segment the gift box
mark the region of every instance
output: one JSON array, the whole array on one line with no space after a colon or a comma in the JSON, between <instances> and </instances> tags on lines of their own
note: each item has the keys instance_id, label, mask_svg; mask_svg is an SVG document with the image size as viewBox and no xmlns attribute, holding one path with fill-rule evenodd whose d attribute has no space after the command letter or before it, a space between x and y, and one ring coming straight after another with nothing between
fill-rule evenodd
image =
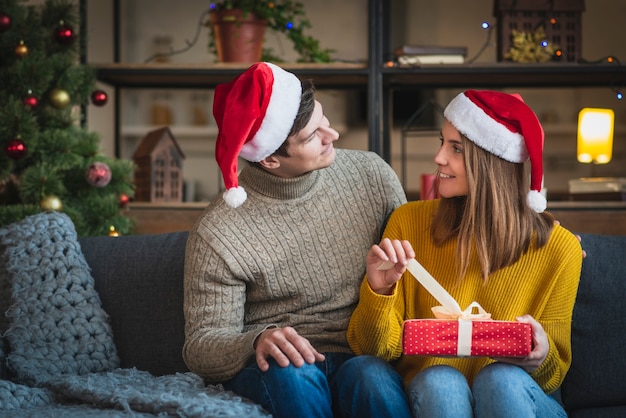
<instances>
[{"instance_id":1,"label":"gift box","mask_svg":"<svg viewBox=\"0 0 626 418\"><path fill-rule=\"evenodd\" d=\"M454 356L526 357L532 349L532 337L530 324L510 321L482 320L471 320L461 319L457 320L437 319L411 319L404 322L403 337L403 354L408 355Z\"/></svg>"},{"instance_id":2,"label":"gift box","mask_svg":"<svg viewBox=\"0 0 626 418\"><path fill-rule=\"evenodd\" d=\"M463 311L457 302L436 280L425 268L414 259L410 259L406 268L442 306L433 306L432 311L436 319L410 319L405 321L403 327L402 346L404 355L459 356L525 357L532 351L532 331L529 323L491 320L491 313L486 312L478 302L474 301ZM378 269L383 270L391 268L394 264L389 261L381 263Z\"/></svg>"}]
</instances>

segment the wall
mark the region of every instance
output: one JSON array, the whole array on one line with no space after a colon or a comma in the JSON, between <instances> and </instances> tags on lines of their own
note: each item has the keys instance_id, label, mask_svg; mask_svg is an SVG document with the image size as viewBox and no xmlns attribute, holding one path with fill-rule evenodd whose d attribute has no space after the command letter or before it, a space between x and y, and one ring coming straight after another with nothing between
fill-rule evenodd
<instances>
[{"instance_id":1,"label":"wall","mask_svg":"<svg viewBox=\"0 0 626 418\"><path fill-rule=\"evenodd\" d=\"M568 179L593 175L626 176L626 108L624 102L617 101L609 87L570 89L517 89L543 120L546 132L546 154L545 165L546 185L549 190L566 190ZM419 44L464 45L468 47L468 56L473 57L486 41L486 32L479 27L485 20L495 25L492 0L392 0L394 21L391 31L395 44ZM172 2L165 0L131 0L122 2L126 20L121 24L125 47L122 56L124 62L141 63L154 52L154 37L165 35L171 37L173 50L183 48L194 38L200 17L208 8L208 0L185 0L185 7L172 7ZM332 55L337 59L348 61L364 61L367 57L367 0L303 0L313 27L312 33L326 46L337 51ZM621 21L626 12L626 2L619 0L588 0L583 18L583 56L590 61L612 54L626 61L625 29ZM576 162L576 114L584 106L613 108L616 113L616 136L613 162L603 166L584 165ZM219 191L221 184L217 167L212 157L214 124L207 135L192 135L184 128L179 136L174 125L172 129L187 154L184 172L196 190L196 199L206 200ZM342 134L338 147L367 149L367 129L363 117L355 117L355 109L363 106L363 96L353 92L320 90L318 95L331 122ZM112 17L110 0L87 0L88 12L89 62L112 62ZM406 186L410 192L419 189L419 174L435 170L431 158L438 144L433 134L406 140L408 148ZM148 129L150 108L154 101L154 92L140 91L125 91L122 117L125 124ZM103 136L103 151L113 154L113 96L108 106L89 110L89 126ZM213 59L207 52L207 29L202 27L196 44L189 51L171 58L173 62L210 63ZM175 120L188 126L193 91L177 91L177 100L173 106ZM288 40L274 34L267 37L269 45L284 54L286 60L296 60ZM402 176L400 153L402 134L396 126L392 135L392 166ZM476 62L495 62L496 50L493 41ZM437 101L443 105L460 91L456 90L436 90ZM126 144L123 157L129 157L141 135L135 133ZM110 86L98 85L112 95ZM210 109L210 97L204 101Z\"/></svg>"}]
</instances>

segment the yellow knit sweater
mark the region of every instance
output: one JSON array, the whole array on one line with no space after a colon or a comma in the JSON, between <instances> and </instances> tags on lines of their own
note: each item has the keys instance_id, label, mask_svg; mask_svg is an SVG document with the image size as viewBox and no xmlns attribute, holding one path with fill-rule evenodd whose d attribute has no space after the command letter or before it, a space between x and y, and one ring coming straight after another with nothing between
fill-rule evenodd
<instances>
[{"instance_id":1,"label":"yellow knit sweater","mask_svg":"<svg viewBox=\"0 0 626 418\"><path fill-rule=\"evenodd\" d=\"M515 264L491 274L486 284L481 279L477 259L472 259L466 277L458 283L455 267L455 241L436 248L430 237L429 226L438 200L411 202L397 209L391 217L384 235L389 238L410 240L416 252L416 258L458 302L463 310L475 300L496 320L514 320L519 315L530 314L541 323L548 337L550 350L543 364L531 375L548 394L559 387L571 363L571 344L570 340L572 313L577 291L582 261L580 244L574 235L560 226L555 226L547 244L539 250L532 246ZM440 364L450 365L461 371L471 382L481 368L494 361L486 357L463 358L451 358L402 355L402 326L405 319L422 318L433 318L431 308L440 304L406 271L391 296L378 295L371 290L366 277L362 284L359 303L351 319L348 331L348 340L351 347L357 354L371 354L390 360L397 360L396 368L408 384L417 373L430 366Z\"/></svg>"}]
</instances>

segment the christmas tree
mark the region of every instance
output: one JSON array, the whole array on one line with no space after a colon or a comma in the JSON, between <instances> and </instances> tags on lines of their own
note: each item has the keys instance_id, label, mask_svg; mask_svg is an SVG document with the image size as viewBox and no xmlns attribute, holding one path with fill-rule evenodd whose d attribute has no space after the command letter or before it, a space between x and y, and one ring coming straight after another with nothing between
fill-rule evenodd
<instances>
[{"instance_id":1,"label":"christmas tree","mask_svg":"<svg viewBox=\"0 0 626 418\"><path fill-rule=\"evenodd\" d=\"M92 68L80 62L79 21L77 6L69 0L49 0L41 5L29 5L23 0L0 0L0 122L0 227L39 212L53 210L64 212L71 218L80 236L104 235L129 232L132 226L131 220L123 215L121 209L133 195L132 177L134 166L131 161L109 158L101 154L98 134L87 132L81 118L87 105L103 106L107 100L106 92L95 89L95 74Z\"/></svg>"}]
</instances>

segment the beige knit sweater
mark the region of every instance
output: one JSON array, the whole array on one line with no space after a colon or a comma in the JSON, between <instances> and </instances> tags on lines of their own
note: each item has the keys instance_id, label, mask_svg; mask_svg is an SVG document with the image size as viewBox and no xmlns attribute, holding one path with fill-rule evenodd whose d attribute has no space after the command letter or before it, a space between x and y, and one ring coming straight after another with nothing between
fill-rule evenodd
<instances>
[{"instance_id":1,"label":"beige knit sweater","mask_svg":"<svg viewBox=\"0 0 626 418\"><path fill-rule=\"evenodd\" d=\"M330 167L292 179L279 178L255 167L246 167L239 176L239 183L247 190L248 198L240 208L232 209L219 197L209 205L190 232L186 249L184 306L186 339L182 354L190 370L212 382L224 381L233 377L254 357L253 341L261 331L272 325L293 327L320 352L350 352L346 339L346 331L351 314L358 300L360 284L365 273L365 257L371 245L379 241L384 222L394 209L406 201L404 191L391 167L373 152L338 150L336 160Z\"/></svg>"}]
</instances>

